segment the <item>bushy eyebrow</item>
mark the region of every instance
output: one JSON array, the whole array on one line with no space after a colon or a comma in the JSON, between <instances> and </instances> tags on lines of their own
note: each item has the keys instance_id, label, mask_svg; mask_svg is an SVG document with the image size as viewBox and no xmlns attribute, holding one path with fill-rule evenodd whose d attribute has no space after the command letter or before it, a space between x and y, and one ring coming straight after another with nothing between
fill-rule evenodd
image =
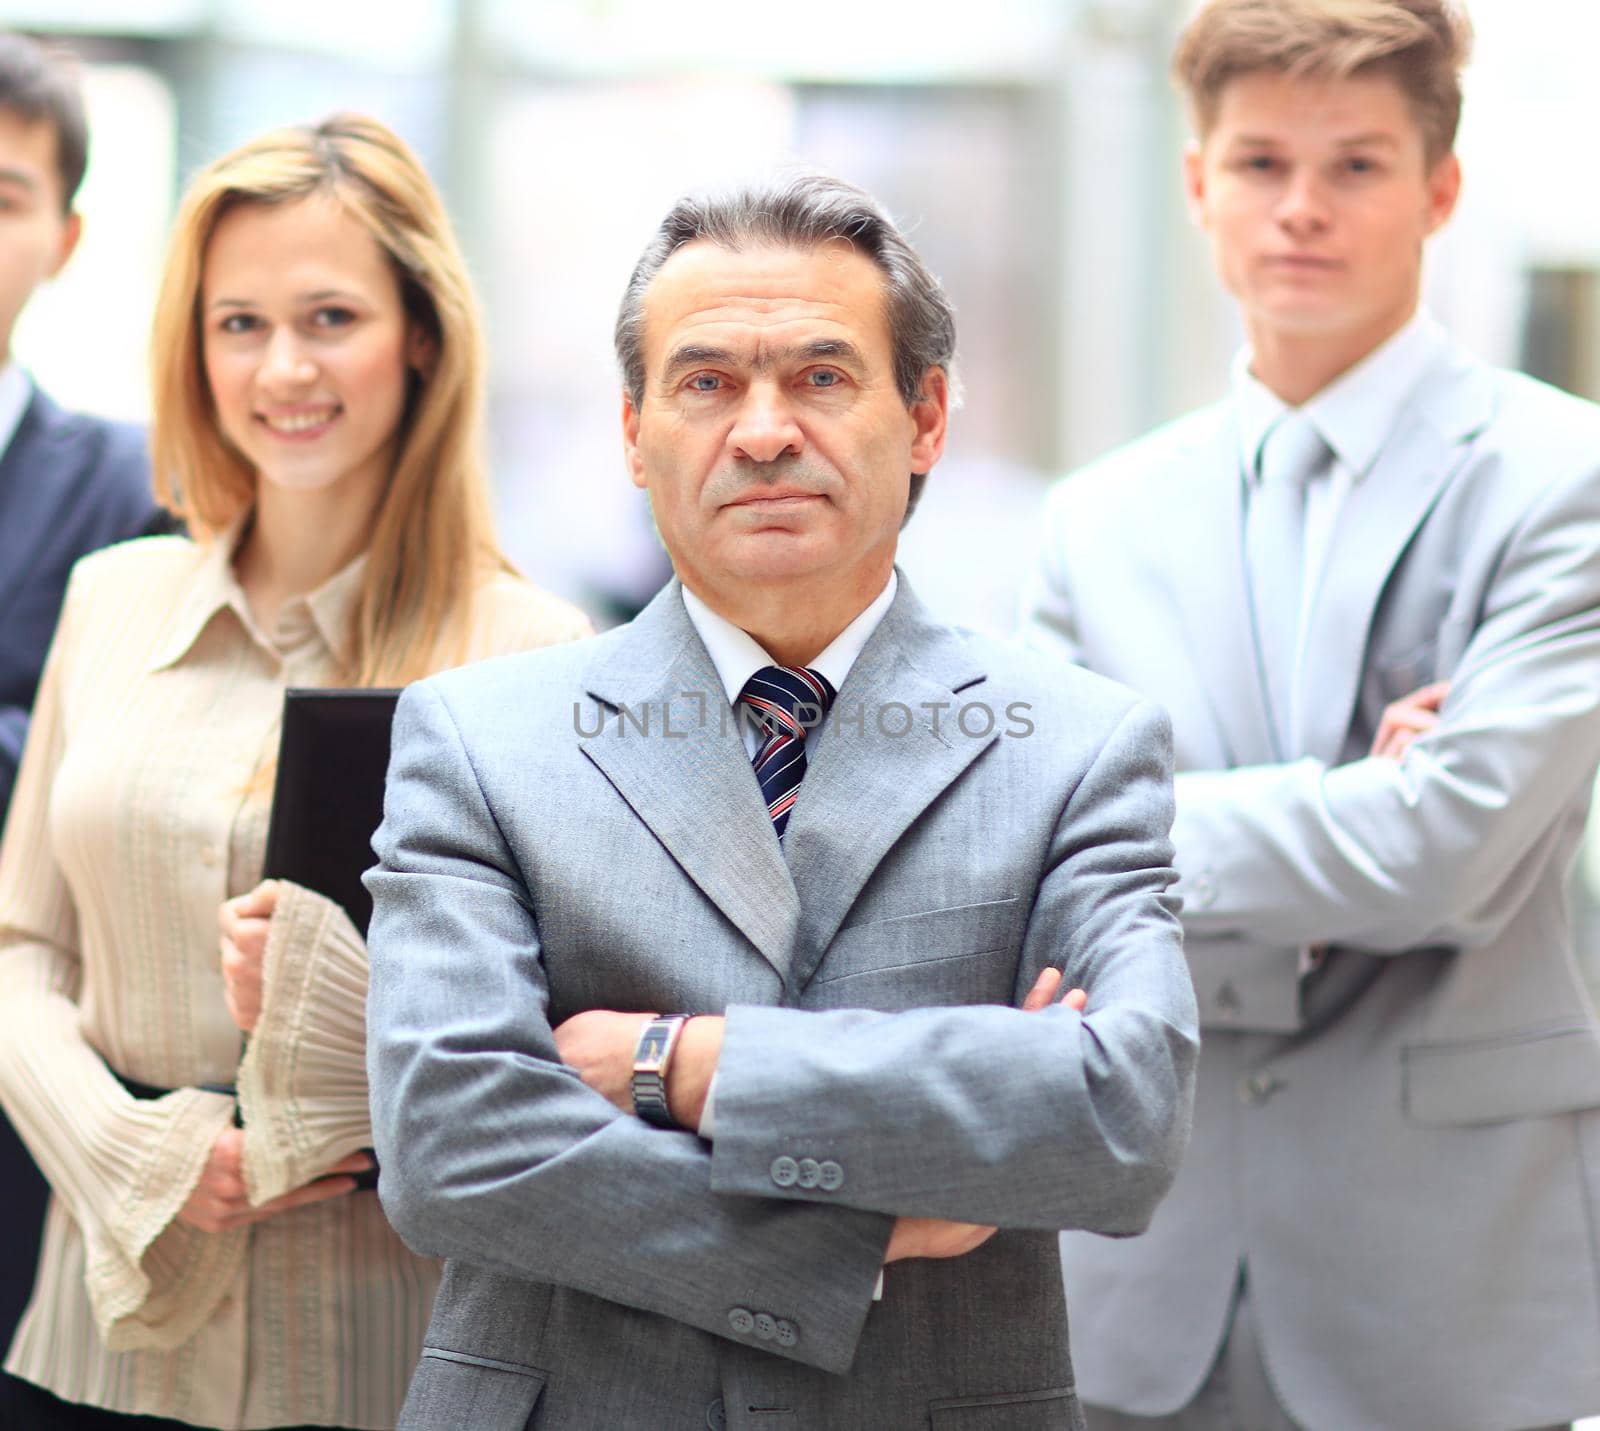
<instances>
[{"instance_id":1,"label":"bushy eyebrow","mask_svg":"<svg viewBox=\"0 0 1600 1431\"><path fill-rule=\"evenodd\" d=\"M857 345L844 339L819 339L808 343L763 349L754 365L756 372L766 372L776 367L790 364L829 360L860 368L866 367L864 355ZM745 360L731 349L693 343L681 345L669 355L662 372L662 381L669 381L686 370L701 366L743 366Z\"/></svg>"}]
</instances>

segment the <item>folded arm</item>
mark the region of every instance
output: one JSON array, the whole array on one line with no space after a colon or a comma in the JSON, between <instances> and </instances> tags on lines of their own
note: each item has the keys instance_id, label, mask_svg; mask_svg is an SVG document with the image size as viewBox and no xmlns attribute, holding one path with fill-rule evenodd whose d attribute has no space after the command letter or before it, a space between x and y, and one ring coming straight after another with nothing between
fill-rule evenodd
<instances>
[{"instance_id":1,"label":"folded arm","mask_svg":"<svg viewBox=\"0 0 1600 1431\"><path fill-rule=\"evenodd\" d=\"M907 1216L948 1218L1013 1228L1139 1231L1170 1184L1188 1134L1195 1052L1195 1010L1169 887L1170 738L1165 717L1145 702L1126 715L1070 798L1057 822L1019 960L1019 1000L1038 969L1061 966L1067 983L1088 993L1083 1013L1064 1001L1036 1012L996 1006L913 1009L895 1013L736 1007L729 1010L718 1062L713 1185L727 1192L838 1203ZM808 1158L839 1165L838 1187L789 1180L777 1160Z\"/></svg>"},{"instance_id":2,"label":"folded arm","mask_svg":"<svg viewBox=\"0 0 1600 1431\"><path fill-rule=\"evenodd\" d=\"M662 1132L622 1113L562 1063L548 1021L548 991L536 922L519 876L441 697L426 684L408 690L397 712L384 822L375 841L381 863L367 878L374 897L368 1049L381 1197L394 1226L419 1253L463 1258L511 1276L567 1286L727 1336L739 1336L731 1309L764 1308L799 1329L794 1346L760 1343L768 1351L841 1373L852 1360L893 1222L875 1213L720 1194L712 1185L710 1146L691 1133Z\"/></svg>"},{"instance_id":3,"label":"folded arm","mask_svg":"<svg viewBox=\"0 0 1600 1431\"><path fill-rule=\"evenodd\" d=\"M1547 847L1576 792L1587 787L1600 751L1600 485L1587 477L1555 489L1533 510L1509 543L1480 620L1455 672L1436 724L1420 733L1398 761L1378 756L1331 768L1312 758L1278 766L1180 774L1174 839L1184 895L1204 871L1208 898L1187 900L1184 925L1195 935L1243 933L1267 943L1342 943L1384 952L1442 943L1470 946L1493 941L1546 867Z\"/></svg>"},{"instance_id":4,"label":"folded arm","mask_svg":"<svg viewBox=\"0 0 1600 1431\"><path fill-rule=\"evenodd\" d=\"M695 1018L683 1030L667 1081L675 1118L698 1127L712 1073L716 1077L713 1186L725 1192L844 1205L906 1217L1050 1230L1073 1227L1120 1234L1142 1229L1170 1181L1187 1134L1195 1014L1170 898L1170 751L1165 719L1146 703L1125 718L1063 810L1025 938L1023 971L1063 969L1077 992L1058 1004L1029 989L1021 1009L996 1006L829 1012L737 1005L724 1018ZM628 1061L641 1016L598 1011L579 1015L558 1030L558 1040L590 1082L626 1109Z\"/></svg>"}]
</instances>

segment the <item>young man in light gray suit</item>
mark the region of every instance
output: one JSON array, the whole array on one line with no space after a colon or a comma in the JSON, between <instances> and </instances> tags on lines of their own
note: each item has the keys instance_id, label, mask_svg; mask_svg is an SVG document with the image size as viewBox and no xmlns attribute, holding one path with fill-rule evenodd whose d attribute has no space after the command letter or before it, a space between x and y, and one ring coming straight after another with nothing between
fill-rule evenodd
<instances>
[{"instance_id":1,"label":"young man in light gray suit","mask_svg":"<svg viewBox=\"0 0 1600 1431\"><path fill-rule=\"evenodd\" d=\"M1082 1426L1068 1353L1056 1230L1138 1233L1171 1180L1188 1130L1195 1013L1169 896L1169 733L1156 708L1099 677L935 624L892 567L899 526L944 443L955 329L944 294L878 206L834 180L802 178L672 211L634 272L618 322L626 457L678 574L635 623L585 644L476 666L413 686L401 700L373 893L370 1058L383 1201L413 1246L450 1260L402 1424L414 1428L646 1431L695 1427L1051 1431Z\"/></svg>"},{"instance_id":2,"label":"young man in light gray suit","mask_svg":"<svg viewBox=\"0 0 1600 1431\"><path fill-rule=\"evenodd\" d=\"M1417 307L1423 242L1450 214L1460 179L1452 149L1467 21L1440 0L1213 0L1192 21L1176 57L1200 136L1185 159L1190 205L1243 312L1249 342L1226 402L1176 422L1070 478L1052 493L1030 625L1035 643L1129 683L1173 712L1178 770L1174 834L1186 943L1205 1028L1192 1152L1147 1235L1122 1245L1075 1234L1062 1242L1083 1389L1093 1426L1511 1431L1600 1410L1600 1032L1575 968L1564 894L1600 750L1600 410L1465 354Z\"/></svg>"}]
</instances>

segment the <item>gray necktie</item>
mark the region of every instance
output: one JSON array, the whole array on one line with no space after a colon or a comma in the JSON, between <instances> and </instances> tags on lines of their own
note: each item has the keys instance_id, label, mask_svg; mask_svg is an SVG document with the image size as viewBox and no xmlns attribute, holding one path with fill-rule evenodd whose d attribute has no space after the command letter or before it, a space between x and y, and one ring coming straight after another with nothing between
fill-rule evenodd
<instances>
[{"instance_id":1,"label":"gray necktie","mask_svg":"<svg viewBox=\"0 0 1600 1431\"><path fill-rule=\"evenodd\" d=\"M1259 659L1277 738L1280 759L1293 754L1292 705L1296 680L1305 559L1305 516L1307 483L1331 458L1330 450L1307 417L1289 409L1268 430L1257 457L1259 479L1251 492L1246 521L1245 548Z\"/></svg>"}]
</instances>

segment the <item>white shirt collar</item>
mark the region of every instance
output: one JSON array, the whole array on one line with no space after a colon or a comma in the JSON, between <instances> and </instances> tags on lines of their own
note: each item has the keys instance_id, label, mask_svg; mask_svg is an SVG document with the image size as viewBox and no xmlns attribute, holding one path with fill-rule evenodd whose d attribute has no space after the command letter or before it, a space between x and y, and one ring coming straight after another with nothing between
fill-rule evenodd
<instances>
[{"instance_id":1,"label":"white shirt collar","mask_svg":"<svg viewBox=\"0 0 1600 1431\"><path fill-rule=\"evenodd\" d=\"M750 635L713 610L686 587L681 588L686 611L715 666L731 706L735 706L747 682L758 669L777 663ZM892 571L883 591L807 666L826 677L836 692L841 690L853 664L890 607L897 590L897 573Z\"/></svg>"},{"instance_id":2,"label":"white shirt collar","mask_svg":"<svg viewBox=\"0 0 1600 1431\"><path fill-rule=\"evenodd\" d=\"M33 386L25 370L14 360L8 360L0 370L0 454L4 453L10 445L33 394Z\"/></svg>"},{"instance_id":3,"label":"white shirt collar","mask_svg":"<svg viewBox=\"0 0 1600 1431\"><path fill-rule=\"evenodd\" d=\"M1300 406L1345 469L1358 479L1370 469L1424 376L1449 340L1444 328L1421 308L1401 329ZM1242 470L1253 479L1255 457L1269 428L1288 409L1286 404L1248 370L1253 354L1245 347L1234 359L1232 385L1240 433Z\"/></svg>"}]
</instances>

